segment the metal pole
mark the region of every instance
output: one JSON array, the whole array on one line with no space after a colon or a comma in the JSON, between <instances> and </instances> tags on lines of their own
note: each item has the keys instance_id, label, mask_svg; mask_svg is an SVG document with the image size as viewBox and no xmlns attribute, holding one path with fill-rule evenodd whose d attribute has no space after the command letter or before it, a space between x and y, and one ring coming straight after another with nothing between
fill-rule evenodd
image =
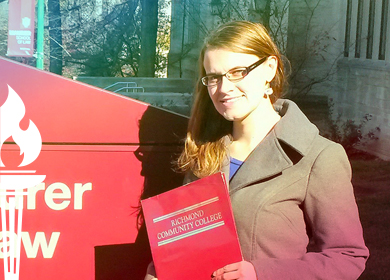
<instances>
[{"instance_id":1,"label":"metal pole","mask_svg":"<svg viewBox=\"0 0 390 280\"><path fill-rule=\"evenodd\" d=\"M39 70L44 68L44 18L44 0L38 0L37 19L37 62L36 66Z\"/></svg>"}]
</instances>

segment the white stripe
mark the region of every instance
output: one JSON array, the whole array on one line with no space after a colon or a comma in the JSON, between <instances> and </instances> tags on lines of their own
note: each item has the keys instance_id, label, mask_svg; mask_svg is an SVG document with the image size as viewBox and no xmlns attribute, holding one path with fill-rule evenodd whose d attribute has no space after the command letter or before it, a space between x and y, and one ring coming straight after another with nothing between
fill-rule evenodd
<instances>
[{"instance_id":1,"label":"white stripe","mask_svg":"<svg viewBox=\"0 0 390 280\"><path fill-rule=\"evenodd\" d=\"M224 221L223 221L216 223L190 232L174 237L163 241L158 242L157 245L160 246L164 245L180 240L197 234L213 229L224 225Z\"/></svg>"},{"instance_id":2,"label":"white stripe","mask_svg":"<svg viewBox=\"0 0 390 280\"><path fill-rule=\"evenodd\" d=\"M170 218L177 215L181 214L185 212L190 211L208 204L215 202L219 200L219 197L215 197L210 199L193 205L176 211L165 215L163 216L158 217L154 219L153 220L154 223Z\"/></svg>"},{"instance_id":3,"label":"white stripe","mask_svg":"<svg viewBox=\"0 0 390 280\"><path fill-rule=\"evenodd\" d=\"M0 173L34 173L37 171L35 170L0 170Z\"/></svg>"},{"instance_id":4,"label":"white stripe","mask_svg":"<svg viewBox=\"0 0 390 280\"><path fill-rule=\"evenodd\" d=\"M2 229L3 239L6 235L7 229L7 218L5 208L4 206L6 202L6 198L5 196L1 196L0 198L2 207L1 208L1 217ZM3 252L4 256L3 257L4 273L7 274L8 272L8 253L6 245L7 247L7 242L3 242Z\"/></svg>"},{"instance_id":5,"label":"white stripe","mask_svg":"<svg viewBox=\"0 0 390 280\"><path fill-rule=\"evenodd\" d=\"M15 201L15 197L10 197L9 200L9 230L11 234L10 233L9 253L9 260L10 266L8 271L12 274L14 273L15 257L14 252L15 254L15 247L14 234L11 233L15 233L15 214L16 210Z\"/></svg>"}]
</instances>

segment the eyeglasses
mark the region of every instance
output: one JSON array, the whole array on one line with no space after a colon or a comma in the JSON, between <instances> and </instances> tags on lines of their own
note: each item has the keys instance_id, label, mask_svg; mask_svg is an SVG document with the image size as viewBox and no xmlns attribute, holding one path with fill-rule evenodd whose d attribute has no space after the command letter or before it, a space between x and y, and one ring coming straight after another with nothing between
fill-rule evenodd
<instances>
[{"instance_id":1,"label":"eyeglasses","mask_svg":"<svg viewBox=\"0 0 390 280\"><path fill-rule=\"evenodd\" d=\"M233 82L237 82L241 80L245 77L253 70L260 65L265 62L265 60L269 57L264 57L253 64L247 67L237 67L230 70L224 74L216 75L218 74L207 75L201 78L202 84L209 87L214 86L220 83L221 82L223 77L226 77L229 81Z\"/></svg>"}]
</instances>

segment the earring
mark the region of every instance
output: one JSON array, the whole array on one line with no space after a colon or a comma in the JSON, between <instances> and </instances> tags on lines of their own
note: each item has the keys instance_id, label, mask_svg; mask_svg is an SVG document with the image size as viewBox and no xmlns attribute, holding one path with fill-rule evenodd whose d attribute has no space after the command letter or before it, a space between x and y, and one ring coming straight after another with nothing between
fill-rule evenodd
<instances>
[{"instance_id":1,"label":"earring","mask_svg":"<svg viewBox=\"0 0 390 280\"><path fill-rule=\"evenodd\" d=\"M270 87L268 88L264 91L264 98L266 99L271 95L273 94L273 89Z\"/></svg>"}]
</instances>

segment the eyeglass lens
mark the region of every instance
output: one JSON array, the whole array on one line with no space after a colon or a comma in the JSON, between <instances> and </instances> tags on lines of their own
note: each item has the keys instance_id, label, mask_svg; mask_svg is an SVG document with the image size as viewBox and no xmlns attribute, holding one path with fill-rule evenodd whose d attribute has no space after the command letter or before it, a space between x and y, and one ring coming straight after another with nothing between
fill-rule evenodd
<instances>
[{"instance_id":1,"label":"eyeglass lens","mask_svg":"<svg viewBox=\"0 0 390 280\"><path fill-rule=\"evenodd\" d=\"M213 86L221 82L224 76L229 80L235 82L233 81L238 81L244 78L251 71L261 64L266 60L266 56L265 58L259 60L253 64L247 67L237 68L229 70L227 73L220 75L211 75L202 77L201 81L202 81L203 85L208 86Z\"/></svg>"}]
</instances>

